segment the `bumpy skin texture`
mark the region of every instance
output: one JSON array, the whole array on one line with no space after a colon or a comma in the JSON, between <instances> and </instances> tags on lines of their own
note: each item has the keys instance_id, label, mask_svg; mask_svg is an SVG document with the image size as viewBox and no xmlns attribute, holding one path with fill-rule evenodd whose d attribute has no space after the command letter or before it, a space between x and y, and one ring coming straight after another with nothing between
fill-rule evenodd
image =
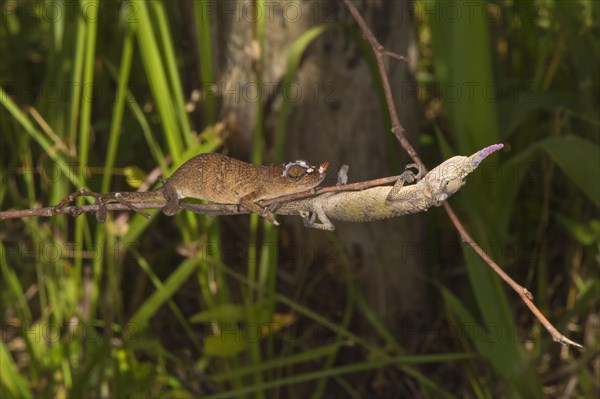
<instances>
[{"instance_id":1,"label":"bumpy skin texture","mask_svg":"<svg viewBox=\"0 0 600 399\"><path fill-rule=\"evenodd\" d=\"M479 164L488 155L502 148L502 143L485 148L469 157L461 156L456 156L447 160L432 170L424 177L414 185L403 186L418 179L411 171L405 171L394 186L381 186L359 191L349 192L329 193L304 200L293 201L279 205L275 210L276 214L291 215L299 215L303 217L305 226L325 230L334 231L335 227L329 219L333 219L351 222L362 222L385 219L424 211L433 206L441 206L449 197L460 189L465 183L465 179ZM318 216L320 223L314 222Z\"/></svg>"},{"instance_id":2,"label":"bumpy skin texture","mask_svg":"<svg viewBox=\"0 0 600 399\"><path fill-rule=\"evenodd\" d=\"M159 190L147 192L130 192L122 193L121 198L131 202L153 202L168 201L162 211L169 216L177 212L180 199L189 198L201 199L220 204L238 204L251 211L267 216L266 211L255 203L256 201L301 192L316 187L324 180L327 163L322 164L319 168L308 165L303 160L281 165L257 165L245 162L217 153L204 153L191 158L175 171ZM270 221L275 222L272 218L268 217Z\"/></svg>"}]
</instances>

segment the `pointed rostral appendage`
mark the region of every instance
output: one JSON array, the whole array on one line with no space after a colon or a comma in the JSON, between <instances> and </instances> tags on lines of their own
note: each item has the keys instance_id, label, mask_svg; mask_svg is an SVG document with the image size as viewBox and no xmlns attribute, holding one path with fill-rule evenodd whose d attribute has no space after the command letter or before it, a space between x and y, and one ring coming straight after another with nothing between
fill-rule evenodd
<instances>
[{"instance_id":1,"label":"pointed rostral appendage","mask_svg":"<svg viewBox=\"0 0 600 399\"><path fill-rule=\"evenodd\" d=\"M478 166L481 161L491 154L503 148L505 146L504 145L500 143L501 144L494 144L483 149L477 152L471 156L469 158L472 163L473 171Z\"/></svg>"},{"instance_id":2,"label":"pointed rostral appendage","mask_svg":"<svg viewBox=\"0 0 600 399\"><path fill-rule=\"evenodd\" d=\"M439 206L453 194L457 192L466 182L467 176L475 170L483 160L491 154L503 148L504 144L494 144L483 149L470 156L455 156L445 161L425 175L421 182L427 189L428 196L433 200L432 204L427 203L427 208L433 205ZM411 194L415 197L418 194Z\"/></svg>"}]
</instances>

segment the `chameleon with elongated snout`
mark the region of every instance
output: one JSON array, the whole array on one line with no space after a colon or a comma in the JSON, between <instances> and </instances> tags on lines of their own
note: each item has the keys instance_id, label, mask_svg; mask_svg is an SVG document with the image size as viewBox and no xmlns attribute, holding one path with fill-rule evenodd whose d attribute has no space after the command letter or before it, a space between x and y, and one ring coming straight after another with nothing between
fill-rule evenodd
<instances>
[{"instance_id":1,"label":"chameleon with elongated snout","mask_svg":"<svg viewBox=\"0 0 600 399\"><path fill-rule=\"evenodd\" d=\"M137 210L131 203L142 202L166 202L162 210L165 215L174 215L178 210L181 199L186 198L200 199L219 204L234 204L265 217L273 224L278 224L268 211L255 203L262 199L268 199L309 190L319 185L324 179L328 165L326 161L317 168L302 160L276 165L258 165L245 162L217 153L205 153L193 157L182 165L156 190L144 192L112 192L104 194L88 192L83 189L67 197L53 209L58 210L78 196L94 196L102 203L118 201L125 204L131 208ZM106 216L98 216L99 221Z\"/></svg>"},{"instance_id":2,"label":"chameleon with elongated snout","mask_svg":"<svg viewBox=\"0 0 600 399\"><path fill-rule=\"evenodd\" d=\"M424 211L433 206L440 206L464 185L466 177L477 168L481 161L494 152L503 148L503 144L494 144L468 157L464 156L455 156L445 161L432 170L419 180L421 173L415 174L409 170L405 171L393 186L380 186L358 191L346 191L322 194L311 198L282 203L273 208L274 213L284 215L299 215L303 218L305 226L318 229L331 231L336 230L330 219L352 222L364 222L385 219ZM417 184L409 185L404 184L413 182L418 179ZM320 223L315 222L318 216ZM345 175L340 180L345 180Z\"/></svg>"}]
</instances>

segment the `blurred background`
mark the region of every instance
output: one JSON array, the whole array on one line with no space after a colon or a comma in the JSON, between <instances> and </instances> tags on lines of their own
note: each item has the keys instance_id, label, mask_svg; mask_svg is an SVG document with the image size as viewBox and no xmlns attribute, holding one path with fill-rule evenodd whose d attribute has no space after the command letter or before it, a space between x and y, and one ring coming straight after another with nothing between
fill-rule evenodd
<instances>
[{"instance_id":1,"label":"blurred background","mask_svg":"<svg viewBox=\"0 0 600 399\"><path fill-rule=\"evenodd\" d=\"M90 215L13 219L0 221L0 312L2 336L0 347L0 396L7 398L59 397L302 398L306 397L593 398L600 393L600 226L599 3L595 1L372 1L353 2L382 45L409 60L386 59L396 107L411 142L430 169L453 155L469 155L490 144L505 143L505 149L487 159L450 203L474 238L509 275L532 292L539 308L562 333L585 346L583 351L556 344L521 301L459 238L443 209L386 221L356 224L337 222L333 233L305 229L298 217L277 217L283 225L275 229L256 215L212 218L181 212L172 219L154 211L150 221L130 212L115 212L101 225ZM399 174L410 160L393 135L373 54L342 1L98 1L2 0L0 4L0 211L51 206L81 186L99 192L153 189L187 159L202 152L220 152L255 163L275 163L298 159L332 164L325 185L335 184L335 171L346 162L351 182Z\"/></svg>"}]
</instances>

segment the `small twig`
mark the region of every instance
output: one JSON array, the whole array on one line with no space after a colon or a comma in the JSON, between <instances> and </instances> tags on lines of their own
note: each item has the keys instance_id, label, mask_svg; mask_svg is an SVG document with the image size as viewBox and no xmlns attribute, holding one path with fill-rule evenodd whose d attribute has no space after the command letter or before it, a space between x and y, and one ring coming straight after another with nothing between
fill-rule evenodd
<instances>
[{"instance_id":1,"label":"small twig","mask_svg":"<svg viewBox=\"0 0 600 399\"><path fill-rule=\"evenodd\" d=\"M384 50L383 54L392 58L394 58L401 61L408 62L409 62L409 59L406 57L390 51Z\"/></svg>"},{"instance_id":2,"label":"small twig","mask_svg":"<svg viewBox=\"0 0 600 399\"><path fill-rule=\"evenodd\" d=\"M392 123L392 131L396 136L403 148L419 167L422 172L426 174L427 170L414 149L406 138L405 131L399 120L388 77L385 69L384 60L385 55L392 56L377 40L372 32L354 5L350 0L343 0L345 4L356 21L366 39L370 44L373 50L377 63L382 83L388 109ZM549 332L554 340L564 345L570 345L582 348L580 344L570 340L560 333L547 319L535 305L531 293L526 289L518 284L507 275L467 233L461 222L448 204L444 202L444 207L446 211L465 243L475 250L478 255L506 282L515 290L535 316Z\"/></svg>"},{"instance_id":3,"label":"small twig","mask_svg":"<svg viewBox=\"0 0 600 399\"><path fill-rule=\"evenodd\" d=\"M53 210L55 214L60 213L60 210L66 206L66 204L71 202L80 197L89 197L96 198L97 202L100 206L96 216L101 223L105 218L105 212L107 209L105 205L107 201L116 201L124 205L133 211L140 214L146 218L150 218L149 213L143 212L140 208L123 198L121 192L104 193L100 193L89 191L82 187L81 189L68 195L55 206Z\"/></svg>"},{"instance_id":4,"label":"small twig","mask_svg":"<svg viewBox=\"0 0 600 399\"><path fill-rule=\"evenodd\" d=\"M130 202L126 200L122 197L121 193L117 192L114 196L114 199L122 204L126 206L133 211L140 214L144 217L148 219L152 216L147 213L142 211L141 209Z\"/></svg>"},{"instance_id":5,"label":"small twig","mask_svg":"<svg viewBox=\"0 0 600 399\"><path fill-rule=\"evenodd\" d=\"M72 157L76 157L76 152L72 149L68 148L64 141L54 132L52 128L47 122L39 113L34 107L29 106L27 109L31 115L36 121L42 129L51 139L55 143L55 147L62 151L64 153Z\"/></svg>"},{"instance_id":6,"label":"small twig","mask_svg":"<svg viewBox=\"0 0 600 399\"><path fill-rule=\"evenodd\" d=\"M102 194L89 191L84 188L79 189L79 190L68 195L55 206L53 207L56 213L60 213L59 211L63 208L69 203L80 197L92 197L98 199L107 198L108 194Z\"/></svg>"},{"instance_id":7,"label":"small twig","mask_svg":"<svg viewBox=\"0 0 600 399\"><path fill-rule=\"evenodd\" d=\"M567 338L556 329L536 306L533 302L533 296L528 290L517 283L496 264L487 254L470 236L460 222L457 216L448 204L444 202L444 207L451 220L461 236L462 241L472 248L512 289L516 292L531 311L551 335L554 341L562 344L566 346L571 345L582 349L581 345Z\"/></svg>"},{"instance_id":8,"label":"small twig","mask_svg":"<svg viewBox=\"0 0 600 399\"><path fill-rule=\"evenodd\" d=\"M343 0L347 7L359 26L365 37L373 49L382 83L387 105L389 112L392 126L391 130L397 138L403 148L414 162L418 165L423 174L427 174L427 169L422 161L406 137L405 130L400 121L396 111L395 102L392 95L391 86L385 69L384 56L387 54L385 48L379 43L354 5L350 0Z\"/></svg>"}]
</instances>

